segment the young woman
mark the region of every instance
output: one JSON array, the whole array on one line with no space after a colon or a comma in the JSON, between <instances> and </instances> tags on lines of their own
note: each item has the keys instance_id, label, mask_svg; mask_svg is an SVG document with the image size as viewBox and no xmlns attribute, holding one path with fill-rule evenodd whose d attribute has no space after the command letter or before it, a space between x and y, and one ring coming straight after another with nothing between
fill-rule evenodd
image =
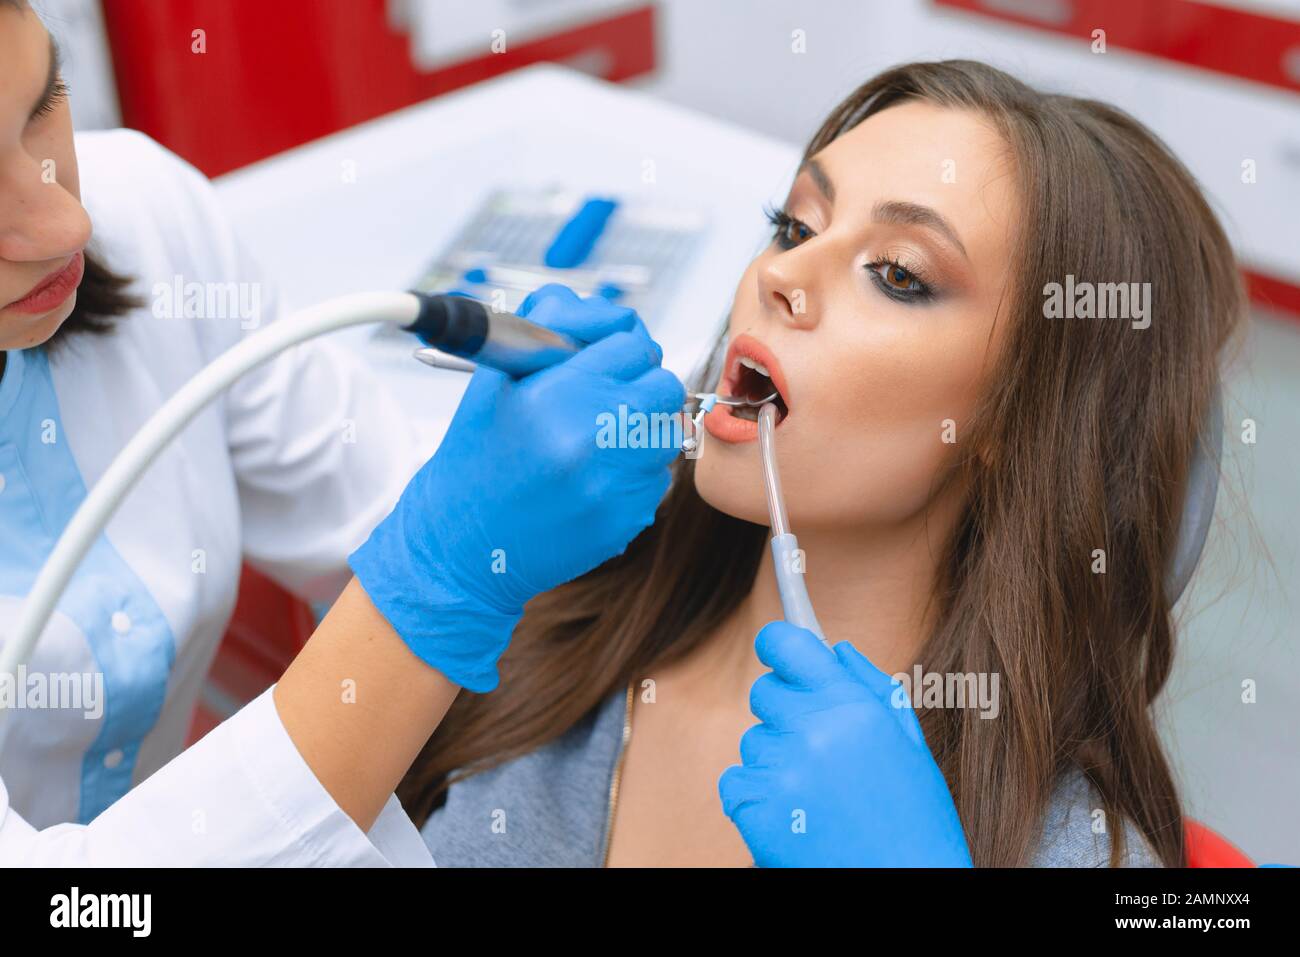
<instances>
[{"instance_id":1,"label":"young woman","mask_svg":"<svg viewBox=\"0 0 1300 957\"><path fill-rule=\"evenodd\" d=\"M410 863L401 835L411 824L386 797L461 685L487 691L518 608L538 585L553 588L621 550L651 519L668 483L669 450L597 452L597 415L624 402L648 413L680 410L683 394L633 312L550 288L526 303L536 320L595 344L559 366L515 384L487 370L476 376L437 457L417 473L394 511L352 559L366 587L353 583L284 682L165 771L158 770L180 752L202 681L233 608L242 560L249 559L306 597L332 597L349 581L348 556L380 522L419 461L399 429L403 414L363 371L323 344L299 348L253 371L195 419L152 465L78 569L27 667L30 674L103 680L96 707L7 708L0 716L0 863ZM269 288L243 256L206 180L138 133L74 136L53 42L25 0L0 2L0 641L66 524L117 453L162 403L209 362L276 313ZM225 307L213 316L169 296L191 284L223 292ZM509 542L509 573L493 574L492 550Z\"/></svg>"},{"instance_id":2,"label":"young woman","mask_svg":"<svg viewBox=\"0 0 1300 957\"><path fill-rule=\"evenodd\" d=\"M845 642L886 674L975 675L998 693L995 709L916 701L925 760L879 761L829 725L819 745L840 762L809 801L862 784L856 813L850 788L832 815L838 839L798 863L889 863L889 853L837 857L870 827L901 847L921 825L913 809L955 807L956 844L977 865L1181 865L1183 858L1180 800L1151 715L1172 663L1174 633L1161 579L1174 546L1190 459L1219 376L1218 357L1244 312L1233 252L1192 178L1159 141L1125 113L1098 102L1038 92L983 64L957 61L900 66L867 82L835 109L812 139L783 209L773 212L773 240L741 277L718 356L704 382L724 392L781 393L776 443L791 523L806 554L807 587L829 642ZM767 730L740 747L747 772L773 733L765 665L812 654L782 631L753 637L781 613L773 577L755 423L722 408L710 413L701 457L682 462L654 525L618 559L530 603L492 696L459 698L400 791L440 865L732 865L795 861L760 845L780 834L754 835L718 778L736 759L752 701ZM1133 284L1126 309L1107 318L1059 318L1048 293L1066 285ZM809 748L781 766L798 778ZM925 767L937 766L944 794L938 799Z\"/></svg>"}]
</instances>

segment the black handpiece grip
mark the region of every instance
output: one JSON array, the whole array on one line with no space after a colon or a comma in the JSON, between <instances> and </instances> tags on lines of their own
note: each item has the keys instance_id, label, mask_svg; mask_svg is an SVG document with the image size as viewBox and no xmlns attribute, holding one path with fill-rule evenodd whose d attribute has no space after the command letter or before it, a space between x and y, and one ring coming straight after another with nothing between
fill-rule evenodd
<instances>
[{"instance_id":1,"label":"black handpiece grip","mask_svg":"<svg viewBox=\"0 0 1300 957\"><path fill-rule=\"evenodd\" d=\"M414 333L427 345L451 354L471 359L481 350L489 334L489 308L479 301L462 296L413 292L420 302L420 310L414 322L404 328Z\"/></svg>"}]
</instances>

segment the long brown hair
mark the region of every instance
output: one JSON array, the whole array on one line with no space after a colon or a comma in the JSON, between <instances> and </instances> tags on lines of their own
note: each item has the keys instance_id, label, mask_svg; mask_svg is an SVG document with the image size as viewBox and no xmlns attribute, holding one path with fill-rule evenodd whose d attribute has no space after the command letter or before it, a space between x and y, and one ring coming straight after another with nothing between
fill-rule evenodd
<instances>
[{"instance_id":1,"label":"long brown hair","mask_svg":"<svg viewBox=\"0 0 1300 957\"><path fill-rule=\"evenodd\" d=\"M940 613L919 657L926 672L999 674L1003 693L999 720L983 720L974 709L919 708L926 739L950 786L977 866L1022 865L1032 859L1040 823L1062 770L1081 767L1101 794L1112 835L1112 864L1123 859L1123 820L1133 822L1167 866L1185 862L1179 797L1153 723L1152 706L1171 670L1174 632L1161 576L1174 548L1189 464L1218 379L1218 356L1245 312L1242 288L1230 244L1190 175L1161 142L1127 114L1100 102L1038 92L996 69L966 60L903 65L869 80L835 109L808 145L805 160L867 117L909 98L978 112L994 123L1011 149L1025 210L1008 279L1009 335L952 467L970 491L963 515L946 546L934 598ZM695 491L692 461L682 459L656 520L619 558L530 602L503 663L501 687L488 697L463 693L399 790L406 807L419 822L435 808L449 782L528 752L559 736L613 692L658 665L683 657L706 641L751 589L768 531L710 508ZM1150 327L1138 329L1125 319L1047 319L1043 305L1048 283L1064 283L1068 274L1079 283L1150 282ZM1096 548L1105 550L1106 574L1093 574Z\"/></svg>"}]
</instances>

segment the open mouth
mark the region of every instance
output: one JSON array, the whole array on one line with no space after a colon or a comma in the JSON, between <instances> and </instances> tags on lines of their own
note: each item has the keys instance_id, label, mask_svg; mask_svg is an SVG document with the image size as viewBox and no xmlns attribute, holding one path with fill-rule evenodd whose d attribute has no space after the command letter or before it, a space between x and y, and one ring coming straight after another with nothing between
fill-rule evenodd
<instances>
[{"instance_id":1,"label":"open mouth","mask_svg":"<svg viewBox=\"0 0 1300 957\"><path fill-rule=\"evenodd\" d=\"M749 334L743 334L733 339L728 349L718 390L721 394L760 403L770 397L776 409L778 427L787 419L791 409L791 397L781 366L770 349ZM757 424L760 405L730 406L719 404L704 419L705 428L714 436L727 442L744 442L756 440L758 436Z\"/></svg>"},{"instance_id":2,"label":"open mouth","mask_svg":"<svg viewBox=\"0 0 1300 957\"><path fill-rule=\"evenodd\" d=\"M756 405L733 407L732 412L735 417L757 422L761 401L775 395L771 401L776 406L778 425L788 414L788 408L779 390L775 385L770 371L765 365L747 356L738 356L737 361L738 365L733 384L727 393L734 397L748 399Z\"/></svg>"}]
</instances>

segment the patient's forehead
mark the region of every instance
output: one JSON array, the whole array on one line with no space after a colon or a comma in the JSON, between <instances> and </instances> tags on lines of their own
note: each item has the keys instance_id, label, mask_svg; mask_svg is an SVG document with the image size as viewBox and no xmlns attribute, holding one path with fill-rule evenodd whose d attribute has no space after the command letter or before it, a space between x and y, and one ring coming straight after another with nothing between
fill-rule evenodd
<instances>
[{"instance_id":1,"label":"patient's forehead","mask_svg":"<svg viewBox=\"0 0 1300 957\"><path fill-rule=\"evenodd\" d=\"M815 157L835 186L834 218L870 219L872 204L884 200L902 200L934 207L955 225L969 251L992 244L1004 255L1020 205L1016 189L1013 152L988 118L972 110L946 107L919 100L900 103L871 116L827 145Z\"/></svg>"}]
</instances>

